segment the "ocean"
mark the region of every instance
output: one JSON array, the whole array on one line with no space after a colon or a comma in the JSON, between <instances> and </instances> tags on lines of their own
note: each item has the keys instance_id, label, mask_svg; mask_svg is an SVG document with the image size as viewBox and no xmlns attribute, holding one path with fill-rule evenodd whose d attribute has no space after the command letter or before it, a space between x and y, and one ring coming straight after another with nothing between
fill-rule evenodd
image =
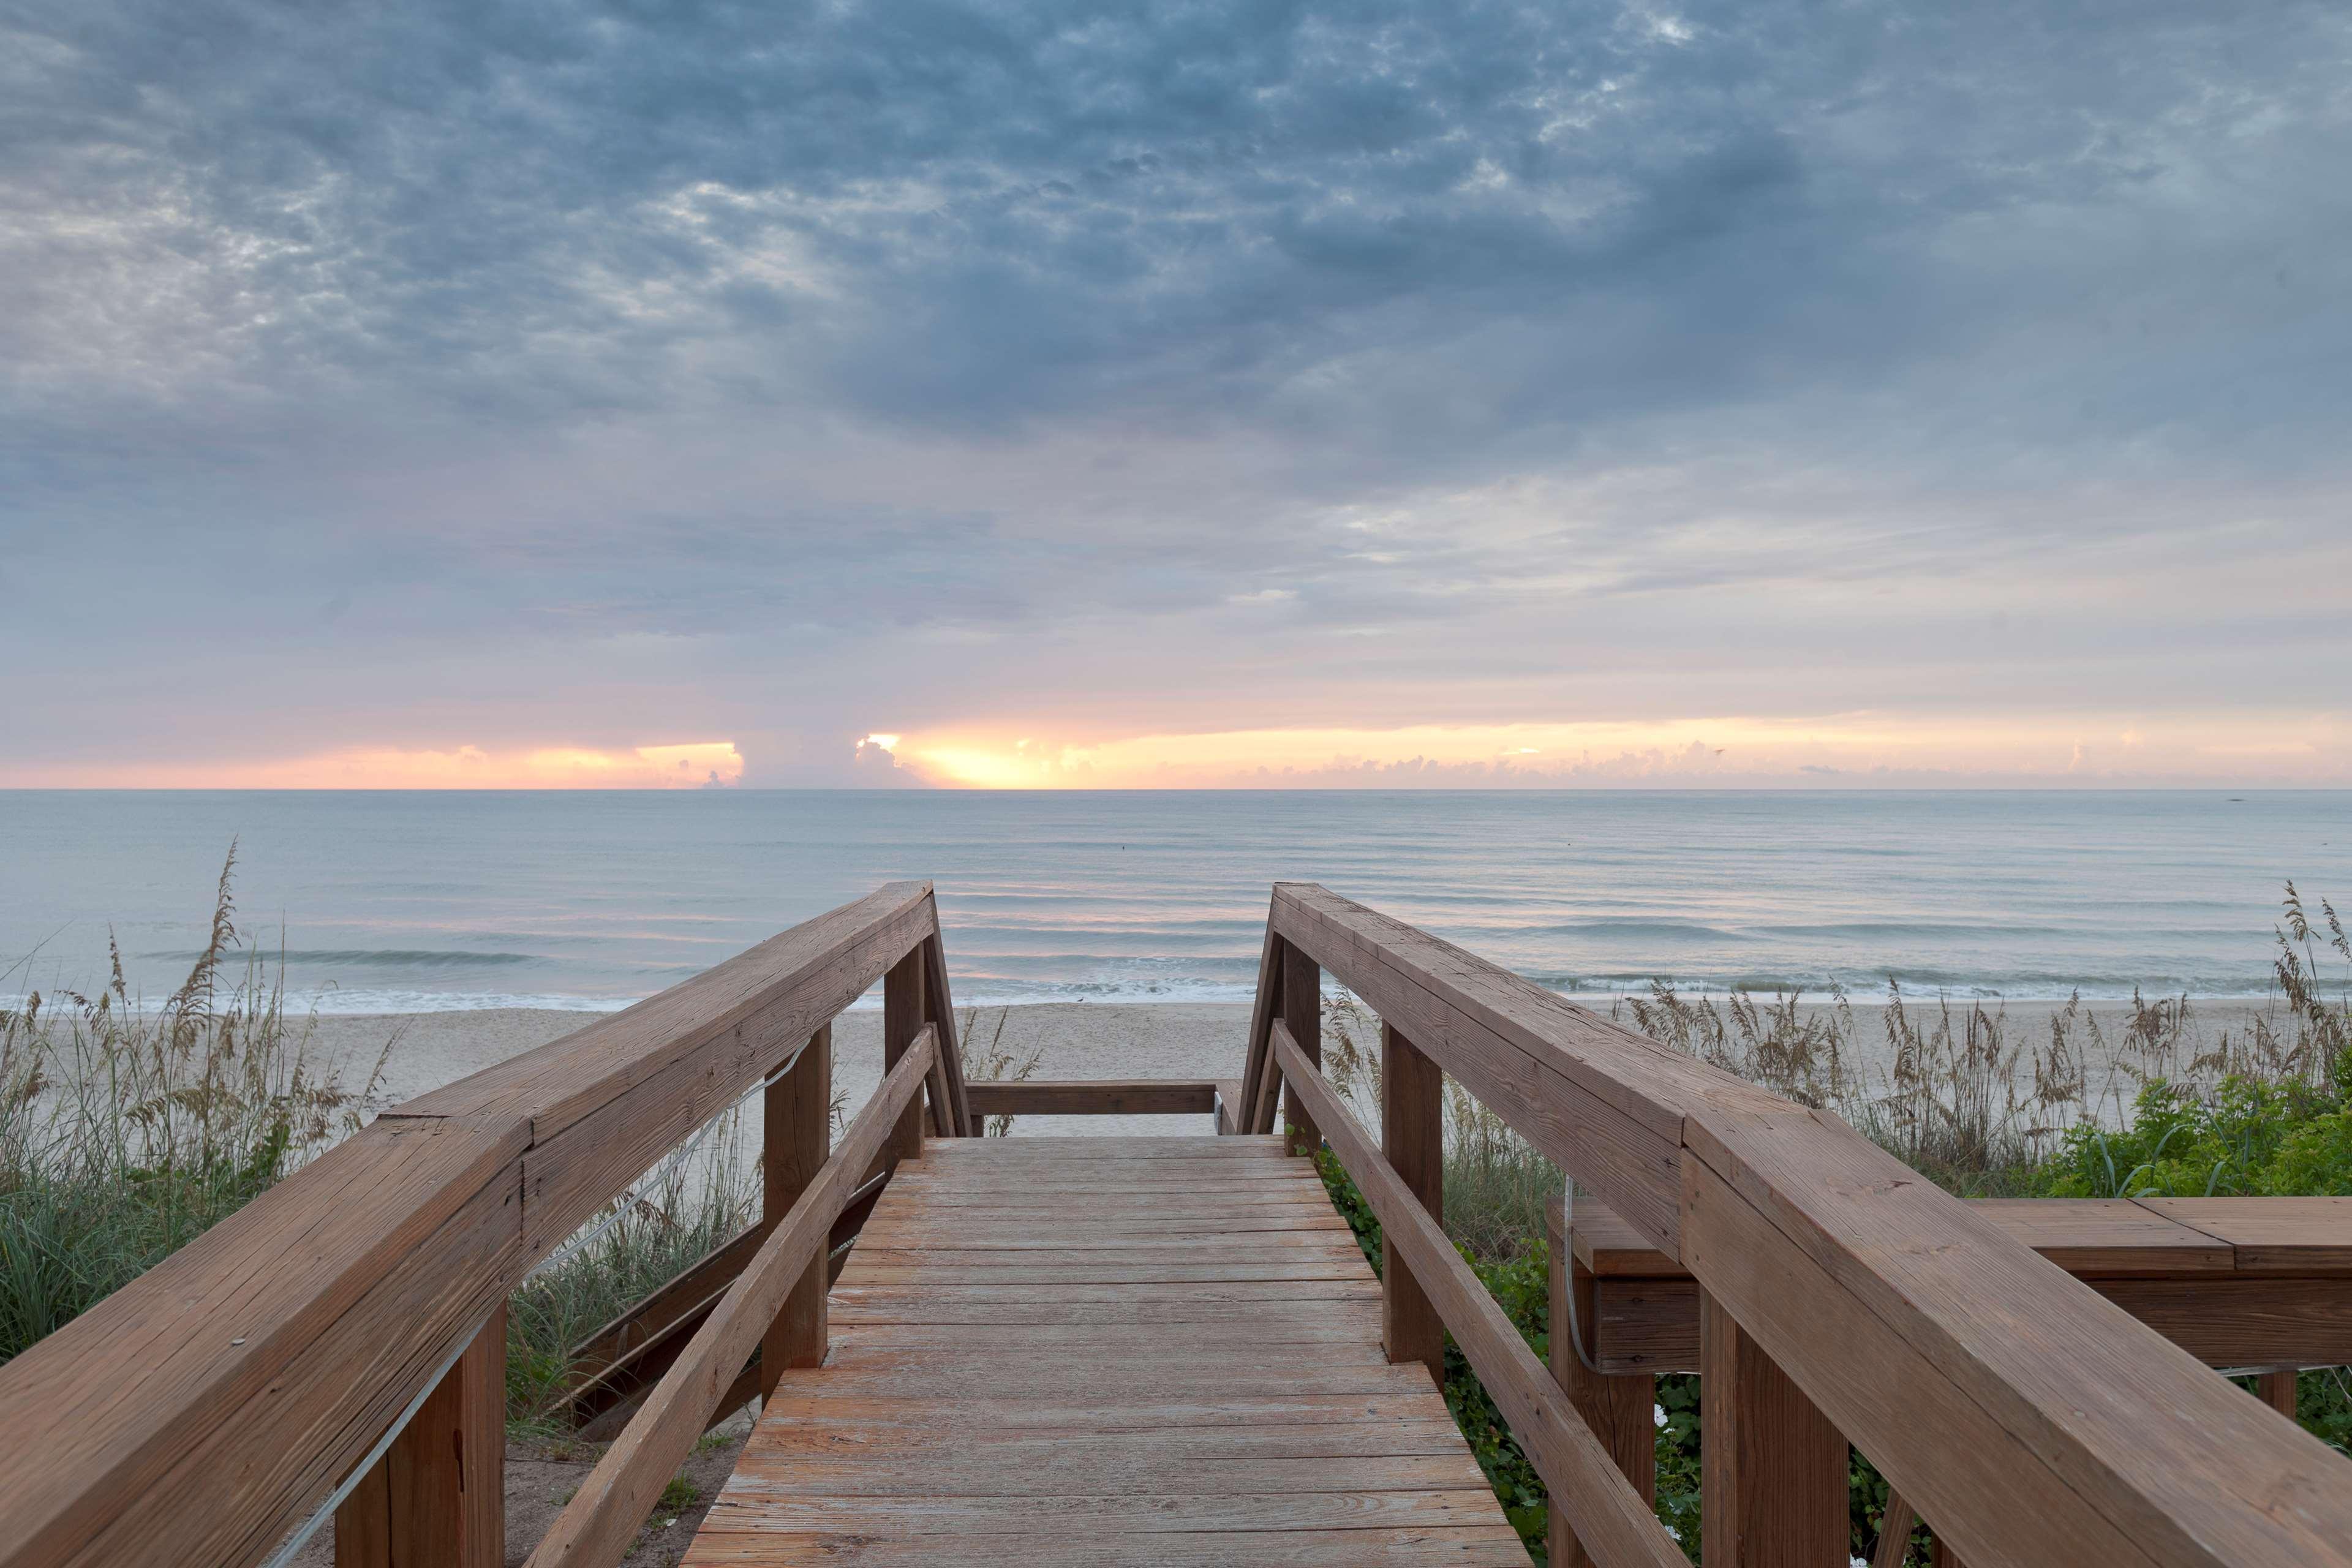
<instances>
[{"instance_id":1,"label":"ocean","mask_svg":"<svg viewBox=\"0 0 2352 1568\"><path fill-rule=\"evenodd\" d=\"M1890 978L1915 994L2024 1000L2185 992L2204 999L2263 994L2283 889L2352 900L2352 792L1477 792L1051 793L835 792L267 793L0 792L0 995L102 984L111 932L134 987L154 1000L176 986L205 936L214 881L233 839L240 929L283 970L295 1003L338 1014L502 1007L613 1008L657 990L891 878L935 880L959 1003L1242 1001L1250 995L1271 881L1308 879L1417 923L1562 992L1609 995L1664 978L1687 988L1882 994Z\"/></svg>"}]
</instances>

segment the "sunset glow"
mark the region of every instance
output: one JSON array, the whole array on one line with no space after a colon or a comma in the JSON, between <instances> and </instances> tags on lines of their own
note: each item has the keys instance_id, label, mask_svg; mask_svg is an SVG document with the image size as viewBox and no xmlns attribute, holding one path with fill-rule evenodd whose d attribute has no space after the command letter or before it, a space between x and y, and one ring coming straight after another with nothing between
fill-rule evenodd
<instances>
[{"instance_id":1,"label":"sunset glow","mask_svg":"<svg viewBox=\"0 0 2352 1568\"><path fill-rule=\"evenodd\" d=\"M894 753L899 767L931 784L974 788L1532 787L1744 784L1819 785L1885 780L1952 785L2079 783L2158 779L2201 783L2239 775L2255 759L2284 782L2325 782L2352 765L2352 730L2333 721L2298 723L2263 714L2213 716L2196 725L2140 730L2111 714L2028 723L1993 717L1932 721L1889 714L1856 713L1780 719L1729 716L1654 724L1604 722L1274 730L1153 734L1085 742L1003 741L965 733L905 735Z\"/></svg>"},{"instance_id":2,"label":"sunset glow","mask_svg":"<svg viewBox=\"0 0 2352 1568\"><path fill-rule=\"evenodd\" d=\"M744 763L731 742L717 741L607 750L579 746L504 750L461 744L444 750L362 747L298 757L245 762L156 763L44 776L37 773L6 783L111 788L388 789L455 789L702 788L737 785L742 778Z\"/></svg>"}]
</instances>

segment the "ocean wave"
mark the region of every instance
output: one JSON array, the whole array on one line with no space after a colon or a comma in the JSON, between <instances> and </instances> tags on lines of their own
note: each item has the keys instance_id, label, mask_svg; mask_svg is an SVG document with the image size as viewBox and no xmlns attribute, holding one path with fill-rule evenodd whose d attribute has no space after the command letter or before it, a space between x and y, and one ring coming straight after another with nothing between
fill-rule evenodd
<instances>
[{"instance_id":1,"label":"ocean wave","mask_svg":"<svg viewBox=\"0 0 2352 1568\"><path fill-rule=\"evenodd\" d=\"M250 951L268 963L348 964L364 966L430 968L478 965L504 966L526 965L556 962L542 955L520 952L415 949L291 949L257 948ZM133 954L142 959L192 963L205 955L200 951L152 951Z\"/></svg>"}]
</instances>

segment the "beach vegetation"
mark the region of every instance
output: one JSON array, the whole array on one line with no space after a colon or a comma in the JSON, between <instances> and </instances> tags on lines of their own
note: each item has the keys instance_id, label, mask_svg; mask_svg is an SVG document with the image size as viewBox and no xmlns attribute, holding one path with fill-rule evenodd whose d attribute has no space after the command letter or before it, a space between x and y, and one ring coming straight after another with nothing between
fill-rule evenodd
<instances>
[{"instance_id":1,"label":"beach vegetation","mask_svg":"<svg viewBox=\"0 0 2352 1568\"><path fill-rule=\"evenodd\" d=\"M0 1363L79 1315L357 1127L394 1044L389 1040L365 1083L350 1087L311 1057L312 1017L287 1011L282 965L242 940L233 894L236 850L232 844L217 881L207 937L184 983L153 1005L131 988L111 935L108 981L92 994L56 988L0 1009Z\"/></svg>"}]
</instances>

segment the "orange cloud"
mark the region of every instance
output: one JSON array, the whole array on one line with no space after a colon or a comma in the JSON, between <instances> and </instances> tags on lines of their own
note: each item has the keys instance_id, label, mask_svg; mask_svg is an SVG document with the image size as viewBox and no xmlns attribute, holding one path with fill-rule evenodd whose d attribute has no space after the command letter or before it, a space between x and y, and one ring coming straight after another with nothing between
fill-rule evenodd
<instances>
[{"instance_id":1,"label":"orange cloud","mask_svg":"<svg viewBox=\"0 0 2352 1568\"><path fill-rule=\"evenodd\" d=\"M140 764L77 772L74 775L38 782L85 787L313 789L446 789L693 788L734 785L742 779L743 761L730 740L607 750L584 747L553 747L498 751L465 743L447 750L357 747L299 757L184 765Z\"/></svg>"}]
</instances>

